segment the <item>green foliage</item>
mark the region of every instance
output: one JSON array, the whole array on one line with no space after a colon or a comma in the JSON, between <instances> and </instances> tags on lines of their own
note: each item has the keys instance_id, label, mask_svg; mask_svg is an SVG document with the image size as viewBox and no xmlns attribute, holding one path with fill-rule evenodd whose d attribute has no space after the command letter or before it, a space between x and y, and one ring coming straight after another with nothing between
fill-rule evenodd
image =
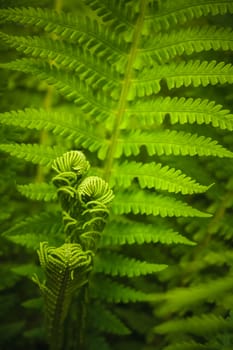
<instances>
[{"instance_id":1,"label":"green foliage","mask_svg":"<svg viewBox=\"0 0 233 350\"><path fill-rule=\"evenodd\" d=\"M3 157L3 176L0 185L3 200L8 203L1 213L4 266L11 266L11 274L7 276L7 268L3 269L2 286L6 293L18 283L19 289L25 290L20 279L31 274L36 251L39 247L39 260L46 276L34 277L42 291L50 336L51 350L59 337L68 350L72 350L86 341L88 349L123 349L133 348L165 350L186 349L232 349L232 325L232 219L232 133L233 128L232 95L229 85L233 83L233 68L232 63L233 37L232 23L233 5L232 0L179 0L175 1L137 0L84 0L76 7L72 0L64 4L64 12L60 9L61 3L57 0L52 10L51 5L12 1L8 4L0 2L1 43L4 56L0 64L4 78L0 83L0 91L5 102L0 112L0 122L3 129L0 147ZM9 318L8 337L17 336L22 330L34 349L37 341L45 342L38 315L37 324L29 330L17 320ZM146 330L140 317L145 306L148 310L149 326ZM25 306L37 296L27 291L23 300ZM21 254L19 249L26 253L13 267L8 262ZM25 341L22 337L18 349L25 348ZM8 153L15 158L11 162L6 161ZM32 307L28 319L36 317ZM139 342L132 343L129 332ZM2 346L7 349L9 341L5 339ZM139 325L132 321L137 313ZM121 313L121 303L126 309ZM26 95L26 102L21 98Z\"/></svg>"}]
</instances>

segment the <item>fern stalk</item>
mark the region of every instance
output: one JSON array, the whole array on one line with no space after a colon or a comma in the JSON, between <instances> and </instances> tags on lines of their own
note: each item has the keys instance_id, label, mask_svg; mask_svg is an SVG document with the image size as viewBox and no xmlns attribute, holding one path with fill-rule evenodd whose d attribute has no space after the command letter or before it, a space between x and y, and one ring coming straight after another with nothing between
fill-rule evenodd
<instances>
[{"instance_id":1,"label":"fern stalk","mask_svg":"<svg viewBox=\"0 0 233 350\"><path fill-rule=\"evenodd\" d=\"M45 110L49 111L51 108L52 104L52 100L54 88L50 86L48 86L44 100L44 106ZM36 179L35 177L35 182L42 183L44 180L44 168L40 165L38 165L37 170ZM49 137L48 133L46 130L42 130L41 132L40 130L40 137L39 144L42 145L42 146L47 144L48 143Z\"/></svg>"},{"instance_id":2,"label":"fern stalk","mask_svg":"<svg viewBox=\"0 0 233 350\"><path fill-rule=\"evenodd\" d=\"M131 84L131 80L133 75L133 64L134 64L141 35L141 31L143 26L145 13L147 6L147 0L142 0L141 3L140 12L137 20L135 26L131 48L128 57L128 61L125 72L124 81L121 92L118 105L117 111L113 128L112 135L108 152L106 159L107 159L104 170L104 174L103 176L106 181L109 181L113 164L114 156L116 152L119 135L120 131L120 127L127 105L127 97L129 93Z\"/></svg>"}]
</instances>

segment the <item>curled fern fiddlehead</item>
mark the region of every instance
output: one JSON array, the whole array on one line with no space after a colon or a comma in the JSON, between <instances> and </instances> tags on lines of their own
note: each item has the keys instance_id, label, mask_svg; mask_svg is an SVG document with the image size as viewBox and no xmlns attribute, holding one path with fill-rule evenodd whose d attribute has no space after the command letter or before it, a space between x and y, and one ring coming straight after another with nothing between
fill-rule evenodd
<instances>
[{"instance_id":1,"label":"curled fern fiddlehead","mask_svg":"<svg viewBox=\"0 0 233 350\"><path fill-rule=\"evenodd\" d=\"M57 188L58 197L59 197L63 211L63 219L65 226L65 231L68 236L72 236L72 234L77 225L77 218L81 215L80 211L81 209L79 204L77 200L77 187L84 177L89 169L90 165L86 159L83 153L79 151L69 151L62 155L62 156L55 159L52 165L53 171L54 169L57 174L53 177L52 181Z\"/></svg>"},{"instance_id":2,"label":"curled fern fiddlehead","mask_svg":"<svg viewBox=\"0 0 233 350\"><path fill-rule=\"evenodd\" d=\"M54 160L52 167L56 174L52 180L57 189L62 209L65 235L67 243L57 248L51 247L45 242L40 244L39 257L40 263L45 273L46 280L42 284L36 277L35 280L39 285L45 300L48 323L50 350L59 350L62 348L63 326L74 292L79 288L79 299L77 302L81 307L80 323L79 328L80 335L79 344L83 343L82 335L85 323L86 305L88 298L88 290L87 286L89 274L93 265L93 257L96 250L97 242L104 228L109 211L108 207L113 198L113 194L107 183L97 176L93 176L85 177L89 168L89 163L81 152L77 151L70 151Z\"/></svg>"},{"instance_id":3,"label":"curled fern fiddlehead","mask_svg":"<svg viewBox=\"0 0 233 350\"><path fill-rule=\"evenodd\" d=\"M71 171L76 173L78 176L82 176L86 174L89 169L90 166L83 153L79 151L69 151L60 157L56 158L53 163L52 167L58 174Z\"/></svg>"},{"instance_id":4,"label":"curled fern fiddlehead","mask_svg":"<svg viewBox=\"0 0 233 350\"><path fill-rule=\"evenodd\" d=\"M109 213L108 206L113 199L113 192L105 181L99 177L95 176L92 176L85 178L78 188L78 196L81 203L84 209L82 212L82 232L80 238L82 242L86 248L95 250L97 241L100 235L104 228L106 221L106 219Z\"/></svg>"},{"instance_id":5,"label":"curled fern fiddlehead","mask_svg":"<svg viewBox=\"0 0 233 350\"><path fill-rule=\"evenodd\" d=\"M106 182L104 180L97 176L89 176L79 185L78 192L81 201L84 202L97 202L102 204L105 205L109 204L112 201L113 197L113 193Z\"/></svg>"},{"instance_id":6,"label":"curled fern fiddlehead","mask_svg":"<svg viewBox=\"0 0 233 350\"><path fill-rule=\"evenodd\" d=\"M88 283L88 275L92 268L92 259L93 255L91 251L83 251L81 245L73 243L66 243L57 248L48 246L47 242L42 242L38 252L40 263L45 273L46 281L42 283L36 278L34 279L40 288L45 301L48 329L51 348L59 350L62 346L63 330L63 326L74 292Z\"/></svg>"},{"instance_id":7,"label":"curled fern fiddlehead","mask_svg":"<svg viewBox=\"0 0 233 350\"><path fill-rule=\"evenodd\" d=\"M70 151L55 160L52 167L58 173L53 178L53 182L58 189L58 193L63 211L63 216L64 228L68 241L74 241L82 244L84 249L90 249L95 250L97 241L103 231L109 211L108 207L113 198L113 193L106 182L98 176L85 176L89 168L89 163L81 152L77 151Z\"/></svg>"},{"instance_id":8,"label":"curled fern fiddlehead","mask_svg":"<svg viewBox=\"0 0 233 350\"><path fill-rule=\"evenodd\" d=\"M78 183L87 172L89 169L90 165L81 151L69 151L62 155L62 156L55 159L52 165L53 170L58 174L53 177L53 182L56 187L67 186L77 185Z\"/></svg>"}]
</instances>

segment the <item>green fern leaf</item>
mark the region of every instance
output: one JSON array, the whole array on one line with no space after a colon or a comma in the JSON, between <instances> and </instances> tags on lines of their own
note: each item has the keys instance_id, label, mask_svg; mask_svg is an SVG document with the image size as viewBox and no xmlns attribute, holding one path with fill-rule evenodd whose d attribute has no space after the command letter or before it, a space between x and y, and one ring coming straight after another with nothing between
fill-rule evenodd
<instances>
[{"instance_id":1,"label":"green fern leaf","mask_svg":"<svg viewBox=\"0 0 233 350\"><path fill-rule=\"evenodd\" d=\"M53 201L57 199L57 194L55 186L53 184L41 183L30 183L32 184L24 185L18 185L17 188L21 194L30 199L35 200Z\"/></svg>"},{"instance_id":2,"label":"green fern leaf","mask_svg":"<svg viewBox=\"0 0 233 350\"><path fill-rule=\"evenodd\" d=\"M106 57L110 61L117 61L123 55L127 56L126 51L126 44L119 35L114 35L113 31L106 27L104 32L97 21L93 21L89 17L81 16L75 16L62 12L58 14L56 11L38 8L28 7L30 8L17 8L1 10L0 17L7 21L12 21L18 23L35 26L41 28L47 32L56 34L62 38L72 42L78 43L83 47L90 49L94 52L97 51L102 57Z\"/></svg>"},{"instance_id":3,"label":"green fern leaf","mask_svg":"<svg viewBox=\"0 0 233 350\"><path fill-rule=\"evenodd\" d=\"M196 134L187 133L180 131L160 130L151 132L141 131L133 131L127 134L118 140L116 155L119 158L123 154L127 156L134 155L139 155L141 146L145 146L149 155L157 154L158 155L187 155L193 156L195 155L204 156L233 157L233 153L224 148L215 141L208 137L200 136Z\"/></svg>"},{"instance_id":4,"label":"green fern leaf","mask_svg":"<svg viewBox=\"0 0 233 350\"><path fill-rule=\"evenodd\" d=\"M129 100L133 100L136 96L139 97L148 96L159 92L161 88L160 83L163 78L166 82L169 90L182 87L182 86L187 87L191 85L195 87L202 86L206 87L210 84L212 85L228 83L233 83L233 65L222 62L210 61L190 60L187 62L185 61L177 63L173 63L166 65L155 65L150 69L146 68L136 77L132 83L128 98Z\"/></svg>"},{"instance_id":5,"label":"green fern leaf","mask_svg":"<svg viewBox=\"0 0 233 350\"><path fill-rule=\"evenodd\" d=\"M180 244L195 245L195 243L178 233L170 229L164 225L155 224L157 225L147 224L128 220L125 222L110 222L106 227L104 233L101 237L100 244L102 246L116 245L133 244L155 243L170 244Z\"/></svg>"},{"instance_id":6,"label":"green fern leaf","mask_svg":"<svg viewBox=\"0 0 233 350\"><path fill-rule=\"evenodd\" d=\"M59 241L60 245L63 241L60 239L56 237L51 238L47 236L44 234L39 234L35 235L34 233L25 233L27 234L23 234L17 235L18 234L12 235L7 237L8 240L14 243L27 248L30 249L37 250L39 247L41 242L45 240L46 239L52 244L57 244Z\"/></svg>"},{"instance_id":7,"label":"green fern leaf","mask_svg":"<svg viewBox=\"0 0 233 350\"><path fill-rule=\"evenodd\" d=\"M165 116L168 114L172 125L178 123L183 124L187 123L192 124L196 122L198 124L212 124L213 127L217 127L224 129L233 130L233 115L229 113L229 110L222 109L222 106L206 99L196 98L198 99L180 97L182 98L173 97L175 98L167 97L162 99L161 97L151 101L143 101L137 102L133 105L128 107L124 116L124 125L129 127L136 120L137 125L142 127L154 124L155 123L161 124L164 120Z\"/></svg>"},{"instance_id":8,"label":"green fern leaf","mask_svg":"<svg viewBox=\"0 0 233 350\"><path fill-rule=\"evenodd\" d=\"M164 167L159 163L157 164L153 162L149 163L129 162L125 161L124 163L119 164L115 164L115 165L112 171L111 184L113 185L117 184L119 186L124 188L128 188L131 186L134 179L137 179L141 188L153 188L159 190L166 190L169 192L173 192L177 193L180 192L183 194L190 194L204 192L210 187L204 186L199 184L189 177L188 177L179 170L165 166Z\"/></svg>"},{"instance_id":9,"label":"green fern leaf","mask_svg":"<svg viewBox=\"0 0 233 350\"><path fill-rule=\"evenodd\" d=\"M4 236L9 236L17 234L22 235L20 234L29 233L35 233L35 235L39 235L37 234L42 233L49 237L49 235L54 236L52 235L60 234L62 231L62 217L60 213L54 212L41 212L40 215L33 215L21 221L13 226L8 230L4 232Z\"/></svg>"},{"instance_id":10,"label":"green fern leaf","mask_svg":"<svg viewBox=\"0 0 233 350\"><path fill-rule=\"evenodd\" d=\"M135 18L135 13L138 9L138 2L127 1L127 2L113 0L111 2L107 0L102 1L94 0L85 0L85 3L102 19L104 23L111 23L111 24L116 32L120 32L124 30L130 31L134 24Z\"/></svg>"},{"instance_id":11,"label":"green fern leaf","mask_svg":"<svg viewBox=\"0 0 233 350\"><path fill-rule=\"evenodd\" d=\"M35 264L29 263L30 264L25 264L19 265L15 267L14 266L11 270L15 273L20 276L22 276L26 277L31 278L31 276L35 273L41 274L41 270L40 267Z\"/></svg>"},{"instance_id":12,"label":"green fern leaf","mask_svg":"<svg viewBox=\"0 0 233 350\"><path fill-rule=\"evenodd\" d=\"M125 257L120 254L112 252L103 251L96 256L94 266L94 271L98 272L102 272L105 274L115 276L124 276L133 277L137 276L150 274L154 273L159 272L167 268L167 265L162 264L158 264L148 263L144 261L140 261L132 258Z\"/></svg>"},{"instance_id":13,"label":"green fern leaf","mask_svg":"<svg viewBox=\"0 0 233 350\"><path fill-rule=\"evenodd\" d=\"M211 215L200 211L187 205L186 203L179 201L172 197L160 195L155 195L151 193L145 193L141 191L131 192L120 193L116 194L112 207L113 212L116 214L129 214L127 213L153 215L159 215L163 217L182 216L186 217L189 216L210 217Z\"/></svg>"},{"instance_id":14,"label":"green fern leaf","mask_svg":"<svg viewBox=\"0 0 233 350\"><path fill-rule=\"evenodd\" d=\"M214 0L210 2L204 2L201 0L189 0L185 1L179 0L175 2L171 1L161 3L159 9L154 14L152 13L148 14L146 20L146 24L147 30L151 30L155 31L164 30L164 31L168 30L171 26L176 25L183 24L196 18L209 15L216 15L220 14L233 13L233 5L231 0Z\"/></svg>"},{"instance_id":15,"label":"green fern leaf","mask_svg":"<svg viewBox=\"0 0 233 350\"><path fill-rule=\"evenodd\" d=\"M51 164L56 157L60 156L65 152L65 148L58 146L53 146L53 147L35 144L19 144L13 143L15 144L0 144L0 150L11 154L11 155L24 160L31 162L35 164L40 164L44 166L51 167Z\"/></svg>"},{"instance_id":16,"label":"green fern leaf","mask_svg":"<svg viewBox=\"0 0 233 350\"><path fill-rule=\"evenodd\" d=\"M60 93L68 99L72 101L81 108L83 112L88 113L93 116L100 120L106 119L111 113L111 109L115 104L113 100L107 99L105 95L99 93L98 91L96 92L89 88L87 84L79 79L78 76L74 76L53 66L52 66L45 62L41 62L37 60L31 59L20 59L22 60L17 60L10 63L0 64L0 67L5 68L22 71L26 73L30 73L38 77L39 79L44 80L49 84L53 85Z\"/></svg>"},{"instance_id":17,"label":"green fern leaf","mask_svg":"<svg viewBox=\"0 0 233 350\"><path fill-rule=\"evenodd\" d=\"M199 52L211 50L233 50L233 38L232 40L233 33L231 28L227 28L212 26L203 26L201 27L190 27L184 29L171 31L168 33L161 33L153 39L150 36L150 40L143 41L143 48L140 49L139 53L143 61L153 64L156 61L161 64L177 56L184 55L182 54L190 55L196 52Z\"/></svg>"},{"instance_id":18,"label":"green fern leaf","mask_svg":"<svg viewBox=\"0 0 233 350\"><path fill-rule=\"evenodd\" d=\"M22 306L28 309L30 309L41 310L43 307L43 301L41 297L36 297L38 298L33 298L26 301L22 303Z\"/></svg>"},{"instance_id":19,"label":"green fern leaf","mask_svg":"<svg viewBox=\"0 0 233 350\"><path fill-rule=\"evenodd\" d=\"M64 112L56 112L46 111L42 109L29 109L31 108L20 111L13 111L0 114L0 123L8 125L13 125L33 129L50 131L56 135L62 136L68 140L72 140L77 146L81 146L85 148L88 148L93 151L99 150L99 156L103 158L105 157L107 150L107 144L102 137L100 133L94 132L93 127L73 114L67 114ZM65 152L65 149L60 148L62 153L58 153L52 158L54 159ZM39 150L41 146L37 146ZM28 145L29 148L33 146Z\"/></svg>"},{"instance_id":20,"label":"green fern leaf","mask_svg":"<svg viewBox=\"0 0 233 350\"><path fill-rule=\"evenodd\" d=\"M24 37L10 36L0 32L0 38L7 42L7 44L28 55L48 60L52 60L53 64L73 70L87 83L96 89L101 88L105 90L111 91L116 87L116 83L120 78L118 74L113 70L110 64L105 63L105 64L82 49L57 40L56 41L38 37Z\"/></svg>"},{"instance_id":21,"label":"green fern leaf","mask_svg":"<svg viewBox=\"0 0 233 350\"><path fill-rule=\"evenodd\" d=\"M132 288L111 280L106 278L107 277L103 278L99 275L92 279L92 283L90 287L91 289L91 295L99 300L103 300L108 302L121 303L125 303L141 301L148 301L153 300L153 295L148 294L141 291L136 290Z\"/></svg>"},{"instance_id":22,"label":"green fern leaf","mask_svg":"<svg viewBox=\"0 0 233 350\"><path fill-rule=\"evenodd\" d=\"M131 333L130 331L114 313L108 309L102 304L98 303L94 303L88 312L88 315L91 321L91 323L95 328L105 332L115 334L122 335L126 335Z\"/></svg>"},{"instance_id":23,"label":"green fern leaf","mask_svg":"<svg viewBox=\"0 0 233 350\"><path fill-rule=\"evenodd\" d=\"M162 334L169 333L182 333L182 334L186 333L209 337L211 333L212 334L232 329L232 324L226 319L221 316L218 316L214 314L204 314L200 316L195 316L182 319L171 320L161 324L155 327L154 331Z\"/></svg>"},{"instance_id":24,"label":"green fern leaf","mask_svg":"<svg viewBox=\"0 0 233 350\"><path fill-rule=\"evenodd\" d=\"M39 215L31 216L21 221L13 226L2 234L9 240L15 243L26 247L30 249L38 249L40 242L47 241L52 245L62 244L64 240L63 233L63 228L62 217L60 213L55 213L43 212Z\"/></svg>"},{"instance_id":25,"label":"green fern leaf","mask_svg":"<svg viewBox=\"0 0 233 350\"><path fill-rule=\"evenodd\" d=\"M166 300L166 303L161 307L160 312L165 314L179 310L190 309L196 304L210 301L212 302L216 300L220 301L222 295L228 291L232 289L233 284L233 280L230 274L225 277L216 279L208 280L208 282L199 284L188 288L179 288L171 290L165 295L160 295L161 300Z\"/></svg>"}]
</instances>

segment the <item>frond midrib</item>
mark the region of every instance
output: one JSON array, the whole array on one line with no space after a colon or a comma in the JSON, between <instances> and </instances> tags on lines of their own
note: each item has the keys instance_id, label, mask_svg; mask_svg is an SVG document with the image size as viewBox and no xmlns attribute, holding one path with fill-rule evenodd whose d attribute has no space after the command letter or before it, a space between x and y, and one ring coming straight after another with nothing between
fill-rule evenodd
<instances>
[{"instance_id":1,"label":"frond midrib","mask_svg":"<svg viewBox=\"0 0 233 350\"><path fill-rule=\"evenodd\" d=\"M126 67L125 73L125 77L120 96L114 123L113 130L108 153L107 158L104 169L104 177L106 181L109 181L110 176L115 153L117 148L118 138L119 137L121 121L122 121L127 103L127 97L129 93L132 79L133 71L133 66L137 53L137 49L139 42L141 34L141 30L143 26L145 13L146 12L147 0L142 0L141 5L141 9L140 14L136 22L135 26L135 30L133 35L133 39L128 59L128 63Z\"/></svg>"}]
</instances>

